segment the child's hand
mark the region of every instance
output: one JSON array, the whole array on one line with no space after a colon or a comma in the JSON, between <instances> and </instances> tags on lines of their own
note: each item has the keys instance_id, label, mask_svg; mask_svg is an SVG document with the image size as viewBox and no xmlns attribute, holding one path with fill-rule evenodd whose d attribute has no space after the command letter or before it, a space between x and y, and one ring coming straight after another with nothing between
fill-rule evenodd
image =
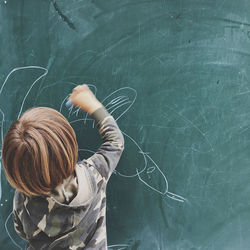
<instances>
[{"instance_id":1,"label":"child's hand","mask_svg":"<svg viewBox=\"0 0 250 250\"><path fill-rule=\"evenodd\" d=\"M78 106L82 109L90 114L92 114L94 111L103 106L97 99L90 89L89 89L87 84L81 84L83 85L78 85L78 86L74 88L72 93L68 99L68 100L72 101L73 105Z\"/></svg>"}]
</instances>

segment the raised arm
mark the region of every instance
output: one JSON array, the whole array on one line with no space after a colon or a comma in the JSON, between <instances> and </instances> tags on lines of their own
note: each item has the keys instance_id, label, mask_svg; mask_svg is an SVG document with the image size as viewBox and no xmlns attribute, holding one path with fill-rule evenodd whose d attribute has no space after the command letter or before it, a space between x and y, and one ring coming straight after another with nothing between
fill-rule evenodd
<instances>
[{"instance_id":1,"label":"raised arm","mask_svg":"<svg viewBox=\"0 0 250 250\"><path fill-rule=\"evenodd\" d=\"M74 89L75 93L73 92L69 99L73 102L73 104L80 107L91 115L91 116L95 121L102 140L102 144L96 153L89 158L82 161L91 165L96 168L103 178L107 181L111 175L118 163L124 149L124 138L116 122L112 116L108 112L102 104L98 101L94 95L85 84L78 86Z\"/></svg>"}]
</instances>

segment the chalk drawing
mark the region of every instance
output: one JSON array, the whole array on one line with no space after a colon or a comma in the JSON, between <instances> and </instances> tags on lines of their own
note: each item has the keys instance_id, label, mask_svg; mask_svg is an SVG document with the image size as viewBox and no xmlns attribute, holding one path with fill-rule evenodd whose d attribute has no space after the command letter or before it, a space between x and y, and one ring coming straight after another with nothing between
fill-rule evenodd
<instances>
[{"instance_id":1,"label":"chalk drawing","mask_svg":"<svg viewBox=\"0 0 250 250\"><path fill-rule=\"evenodd\" d=\"M151 191L179 202L183 202L187 200L179 195L170 192L167 178L158 165L149 154L149 152L144 152L137 142L129 135L123 131L122 132L126 140L130 140L138 149L138 154L142 155L143 159L142 165L142 169L135 168L135 173L131 175L123 174L116 170L114 171L114 175L118 175L124 178L136 178ZM137 90L127 86L118 89L108 95L101 101L110 114L112 115L117 122L132 106L137 98ZM31 90L37 82L47 75L48 71L47 69L39 66L28 66L24 67L14 68L7 76L0 89L0 96L11 75L17 71L24 70L34 69L43 71L41 75L32 83L24 97L18 114L17 119L21 116L24 104ZM94 120L89 117L87 113L82 110L78 107L70 107L68 110L68 117L74 117L70 124L73 124L82 120L85 125L87 121L91 122L94 129ZM155 187L151 185L141 176L144 171L147 175L151 175L158 173L164 181L165 185L164 189L162 191L159 187ZM1 117L1 137L1 146L3 142L5 115L2 109L0 109ZM5 228L7 233L14 245L20 249L23 249L14 240L10 234L7 227L7 223L12 213L10 213L5 222ZM110 245L109 249L121 250L126 249L129 245L124 244ZM65 104L69 95L68 93L62 100L59 109L62 114L65 108ZM88 84L88 85L95 95L97 92L97 87L92 84ZM79 152L83 151L91 153L95 153L93 150L79 148ZM0 178L0 200L2 199L2 184ZM72 82L67 83L77 86L79 84ZM0 161L0 177L1 177L2 166ZM81 114L84 114L83 118L77 117ZM207 139L200 130L198 131ZM1 153L0 160L2 159L2 151ZM50 87L48 86L43 88Z\"/></svg>"}]
</instances>

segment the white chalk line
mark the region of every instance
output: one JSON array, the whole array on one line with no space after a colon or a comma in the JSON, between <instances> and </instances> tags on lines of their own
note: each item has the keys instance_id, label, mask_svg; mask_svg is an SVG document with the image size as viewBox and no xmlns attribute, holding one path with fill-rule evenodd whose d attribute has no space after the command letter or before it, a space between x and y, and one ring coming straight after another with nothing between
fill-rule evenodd
<instances>
[{"instance_id":1,"label":"white chalk line","mask_svg":"<svg viewBox=\"0 0 250 250\"><path fill-rule=\"evenodd\" d=\"M128 87L123 87L121 88L120 88L116 90L103 99L101 102L104 103L105 99L106 101L107 99L108 98L119 91L127 89L125 90L132 90L130 91L134 92L135 95L133 100L126 110L120 114L121 115L114 119L117 121L129 110L134 103L137 97L137 91L135 89Z\"/></svg>"},{"instance_id":2,"label":"white chalk line","mask_svg":"<svg viewBox=\"0 0 250 250\"><path fill-rule=\"evenodd\" d=\"M1 128L1 146L3 143L3 124L5 120L5 117L3 112L1 108L0 111L2 114Z\"/></svg>"},{"instance_id":3,"label":"white chalk line","mask_svg":"<svg viewBox=\"0 0 250 250\"><path fill-rule=\"evenodd\" d=\"M37 82L45 76L47 75L48 71L47 69L39 66L26 66L22 67L18 67L13 69L7 76L0 90L0 96L2 93L3 89L5 86L10 76L15 72L20 70L31 69L41 69L45 71L45 73L44 73L37 78L36 79L31 85L24 98L22 102L21 107L17 118L18 120L20 116L26 99L32 88ZM20 249L22 249L14 240L11 236L7 228L7 223L12 213L12 211L7 218L5 222L5 228L7 233L14 245ZM1 112L3 117L1 127L1 138L2 142L1 145L3 142L3 127L4 117L4 113L0 108L0 112ZM1 178L0 181L0 201L2 198L2 187ZM1 177L2 167L0 162L0 179ZM1 156L0 161L2 158L2 153Z\"/></svg>"},{"instance_id":4,"label":"white chalk line","mask_svg":"<svg viewBox=\"0 0 250 250\"><path fill-rule=\"evenodd\" d=\"M111 248L110 250L112 250L112 248L117 248L118 247L120 248L116 250L119 250L126 249L126 248L130 246L131 245L123 244L113 244L115 245L110 245L109 244L108 249Z\"/></svg>"},{"instance_id":5,"label":"white chalk line","mask_svg":"<svg viewBox=\"0 0 250 250\"><path fill-rule=\"evenodd\" d=\"M184 202L186 199L176 194L172 193L168 191L168 182L166 177L163 173L158 166L148 154L142 150L138 144L136 143L134 139L122 131L123 134L135 143L139 150L139 152L143 155L145 166L140 172L136 167L136 174L132 175L126 175L122 174L117 171L114 171L122 177L128 178L132 178L137 176L140 181L152 190L162 195L165 195L171 199L181 202ZM103 103L111 96L116 93L123 90L127 90L131 91L135 95L132 101L128 101L129 97L124 96L119 96L111 100L107 105L110 113L112 113L119 108L127 104L131 104L115 119L116 121L119 119L129 110L134 103L137 97L137 92L135 89L128 87L123 87L116 90L104 98L101 103ZM151 160L155 165L148 173L154 172L153 168L157 168L162 176L165 182L166 186L165 191L163 192L149 185L146 181L141 178L140 174L146 170L148 161L147 158ZM41 79L47 75L48 71L47 69L39 66L27 66L15 68L8 74L0 90L0 95L4 87L11 74L19 70L30 69L41 69L46 71L41 75L32 83L23 100L18 116L18 118L20 117L23 107L25 101L33 86ZM5 222L5 229L13 243L15 245L20 249L22 249L14 240L9 233L7 227L7 223L12 213L8 217ZM3 134L4 114L2 110L0 109L3 117L2 121L1 130L1 138L3 143ZM88 120L93 120L93 125L95 120L91 119L87 119L87 113L84 119L78 119L70 122L72 123L84 120L85 122ZM65 101L69 95L67 95L63 100L60 106L60 112L61 112L63 105ZM89 152L94 153L93 151L86 149L81 149L78 151L85 151ZM94 87L96 95L97 89L95 85L88 85ZM72 114L79 115L79 109ZM2 191L2 183L1 182L0 189L1 190L0 195ZM125 245L111 245L114 246L118 246L122 247ZM71 107L70 111L71 113L72 109ZM196 127L193 123L192 125Z\"/></svg>"},{"instance_id":6,"label":"white chalk line","mask_svg":"<svg viewBox=\"0 0 250 250\"><path fill-rule=\"evenodd\" d=\"M185 121L187 122L199 132L209 145L212 151L214 151L214 149L211 143L205 134L205 133L200 130L194 123L184 116L176 111L172 108L167 106L168 110L169 109L179 116Z\"/></svg>"},{"instance_id":7,"label":"white chalk line","mask_svg":"<svg viewBox=\"0 0 250 250\"><path fill-rule=\"evenodd\" d=\"M139 171L136 167L136 174L132 175L125 175L120 173L119 171L115 170L114 173L120 175L121 177L130 178L135 177L137 176L139 180L154 191L162 195L165 195L171 199L181 202L183 202L187 199L181 196L168 191L168 182L166 177L159 167L147 153L143 152L143 151L135 140L124 132L122 130L122 133L132 141L138 148L140 153L143 155L145 164L143 169ZM140 174L144 172L146 170L147 166L147 162L148 162L146 158L150 159L152 163L156 166L153 168L157 168L164 180L166 187L164 192L161 191L148 184L148 183L141 178ZM129 99L128 97L120 95L120 96L116 97L109 102L106 106L106 107L112 104L114 104L108 108L111 115L116 109L117 109L127 103L128 102L122 103L125 100ZM103 99L102 104L109 97L118 92L119 90L130 89L132 89L128 87L124 87L117 90L108 95L107 97ZM120 118L128 109L127 109L118 117ZM133 104L134 100L135 102L136 96L135 98L131 103ZM152 173L154 170L152 172L152 166L151 169ZM112 111L109 110L112 109Z\"/></svg>"},{"instance_id":8,"label":"white chalk line","mask_svg":"<svg viewBox=\"0 0 250 250\"><path fill-rule=\"evenodd\" d=\"M16 243L12 237L11 236L9 232L7 227L7 223L10 217L13 213L12 211L8 216L5 222L5 229L7 233L13 244L17 247L22 250L22 247Z\"/></svg>"}]
</instances>

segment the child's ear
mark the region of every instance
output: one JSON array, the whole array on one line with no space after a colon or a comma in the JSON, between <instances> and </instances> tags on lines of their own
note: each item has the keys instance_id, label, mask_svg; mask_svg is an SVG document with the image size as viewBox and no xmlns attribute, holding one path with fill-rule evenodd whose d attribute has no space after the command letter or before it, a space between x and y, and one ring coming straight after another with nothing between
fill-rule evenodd
<instances>
[{"instance_id":1,"label":"child's ear","mask_svg":"<svg viewBox=\"0 0 250 250\"><path fill-rule=\"evenodd\" d=\"M113 92L101 101L102 103L110 114L114 117L116 121L121 117L128 111L135 101L137 96L137 93L135 89L128 87L123 87Z\"/></svg>"}]
</instances>

